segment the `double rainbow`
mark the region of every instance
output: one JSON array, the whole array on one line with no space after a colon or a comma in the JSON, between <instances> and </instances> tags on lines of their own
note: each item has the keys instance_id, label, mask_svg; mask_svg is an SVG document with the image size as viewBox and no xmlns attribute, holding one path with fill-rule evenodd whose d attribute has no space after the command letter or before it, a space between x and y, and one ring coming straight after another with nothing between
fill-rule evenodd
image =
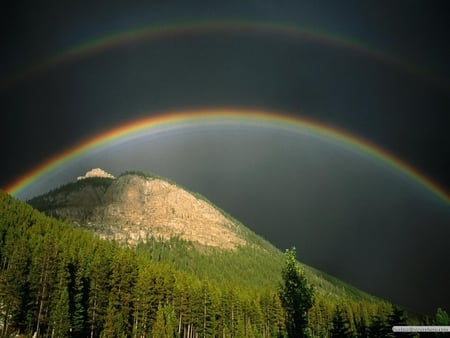
<instances>
[{"instance_id":1,"label":"double rainbow","mask_svg":"<svg viewBox=\"0 0 450 338\"><path fill-rule=\"evenodd\" d=\"M172 24L160 24L119 31L73 45L46 59L0 80L0 89L6 89L26 81L35 76L43 75L53 69L102 52L116 49L129 44L168 38L172 36L194 35L200 33L216 33L225 32L262 34L266 36L280 35L303 41L310 41L347 50L389 65L406 73L449 90L450 86L444 81L428 71L406 61L359 41L309 28L300 27L294 24L241 20L196 20L198 21ZM208 111L184 111L172 112L135 121L99 134L52 157L17 179L6 187L6 191L14 195L20 192L36 180L62 164L104 144L140 132L166 125L168 126L187 121L199 123L210 121L220 123L221 119L235 119L252 123L262 122L309 130L315 133L321 134L354 147L392 166L413 180L417 181L450 205L450 194L418 171L391 154L364 140L337 129L302 118L276 114L272 112L229 109L213 109Z\"/></svg>"}]
</instances>

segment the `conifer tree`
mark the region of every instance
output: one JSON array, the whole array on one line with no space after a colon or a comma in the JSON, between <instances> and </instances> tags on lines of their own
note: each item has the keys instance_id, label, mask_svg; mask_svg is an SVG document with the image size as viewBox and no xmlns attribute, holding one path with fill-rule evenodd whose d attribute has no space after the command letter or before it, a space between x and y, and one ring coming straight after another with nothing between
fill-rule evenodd
<instances>
[{"instance_id":1,"label":"conifer tree","mask_svg":"<svg viewBox=\"0 0 450 338\"><path fill-rule=\"evenodd\" d=\"M375 316L371 324L369 329L370 337L384 337L382 338L389 336L392 332L392 328L390 327L385 319L379 315L378 315L376 316Z\"/></svg>"},{"instance_id":2,"label":"conifer tree","mask_svg":"<svg viewBox=\"0 0 450 338\"><path fill-rule=\"evenodd\" d=\"M27 242L24 235L17 238L17 233L21 234L26 229L18 228L11 228L5 239L6 243L3 252L3 257L0 269L0 323L1 327L0 332L2 336L6 335L10 324L17 328L25 328L25 317L24 304L27 300L27 292L28 286L27 277L30 260L30 255Z\"/></svg>"},{"instance_id":3,"label":"conifer tree","mask_svg":"<svg viewBox=\"0 0 450 338\"><path fill-rule=\"evenodd\" d=\"M85 326L86 315L85 298L85 287L84 268L80 262L76 265L72 265L74 268L72 279L73 279L71 287L71 302L72 324L73 332L79 334L83 333Z\"/></svg>"},{"instance_id":4,"label":"conifer tree","mask_svg":"<svg viewBox=\"0 0 450 338\"><path fill-rule=\"evenodd\" d=\"M349 322L345 317L342 309L338 306L336 306L335 315L334 313L332 324L333 322L333 327L330 333L330 336L334 338L338 338L353 337L353 334L350 328L350 324Z\"/></svg>"},{"instance_id":5,"label":"conifer tree","mask_svg":"<svg viewBox=\"0 0 450 338\"><path fill-rule=\"evenodd\" d=\"M118 251L113 260L112 265L112 269L110 282L111 290L109 294L109 301L107 309L104 334L109 337L119 336L123 336L127 337L131 334L133 326L132 299L133 300L132 294L137 276L137 268L135 258L130 252L124 251Z\"/></svg>"},{"instance_id":6,"label":"conifer tree","mask_svg":"<svg viewBox=\"0 0 450 338\"><path fill-rule=\"evenodd\" d=\"M149 287L149 281L152 277L152 273L148 266L140 267L136 284L134 290L134 297L133 328L133 337L137 337L146 336L150 331L151 327L149 326L152 311L151 296L152 291Z\"/></svg>"},{"instance_id":7,"label":"conifer tree","mask_svg":"<svg viewBox=\"0 0 450 338\"><path fill-rule=\"evenodd\" d=\"M450 324L450 318L446 311L439 307L436 312L434 323L434 325L441 326L449 326ZM436 336L444 336L447 334L445 333L437 333Z\"/></svg>"},{"instance_id":8,"label":"conifer tree","mask_svg":"<svg viewBox=\"0 0 450 338\"><path fill-rule=\"evenodd\" d=\"M286 329L289 338L296 337L307 337L308 319L308 312L313 304L313 288L307 281L303 271L298 265L296 258L296 251L294 247L286 251L285 256L285 262L282 271L282 276L283 282L279 290L280 297L286 316Z\"/></svg>"},{"instance_id":9,"label":"conifer tree","mask_svg":"<svg viewBox=\"0 0 450 338\"><path fill-rule=\"evenodd\" d=\"M387 329L391 328L390 329L392 330L392 327L395 326L407 325L407 318L405 313L403 310L396 306L394 306L393 309L392 313L388 315L387 322ZM398 334L397 335L393 332L391 330L391 332L387 334L387 337L396 337Z\"/></svg>"},{"instance_id":10,"label":"conifer tree","mask_svg":"<svg viewBox=\"0 0 450 338\"><path fill-rule=\"evenodd\" d=\"M88 337L93 338L99 336L100 333L104 326L106 310L108 305L109 291L109 282L111 269L110 268L110 262L108 254L111 250L107 246L107 241L98 246L90 264L89 271L90 282L89 286L87 318L90 332Z\"/></svg>"},{"instance_id":11,"label":"conifer tree","mask_svg":"<svg viewBox=\"0 0 450 338\"><path fill-rule=\"evenodd\" d=\"M156 319L153 326L151 338L171 338L175 337L176 331L176 327L177 323L175 313L172 306L168 305L163 305L159 304L156 315Z\"/></svg>"},{"instance_id":12,"label":"conifer tree","mask_svg":"<svg viewBox=\"0 0 450 338\"><path fill-rule=\"evenodd\" d=\"M68 290L66 285L62 286L61 284L62 289L57 289L54 294L54 300L50 309L49 330L49 334L48 334L51 338L62 337L68 337L71 325L69 315L69 295Z\"/></svg>"},{"instance_id":13,"label":"conifer tree","mask_svg":"<svg viewBox=\"0 0 450 338\"><path fill-rule=\"evenodd\" d=\"M450 325L450 318L446 311L439 307L436 312L435 319L435 325L444 326Z\"/></svg>"},{"instance_id":14,"label":"conifer tree","mask_svg":"<svg viewBox=\"0 0 450 338\"><path fill-rule=\"evenodd\" d=\"M30 324L34 327L34 331L37 336L39 336L47 330L49 308L54 286L56 285L56 277L58 270L58 255L57 240L54 233L47 232L41 239L42 243L34 248L33 257L30 269L30 278L33 288L31 291L34 295L35 298L30 306L28 315L30 320Z\"/></svg>"}]
</instances>

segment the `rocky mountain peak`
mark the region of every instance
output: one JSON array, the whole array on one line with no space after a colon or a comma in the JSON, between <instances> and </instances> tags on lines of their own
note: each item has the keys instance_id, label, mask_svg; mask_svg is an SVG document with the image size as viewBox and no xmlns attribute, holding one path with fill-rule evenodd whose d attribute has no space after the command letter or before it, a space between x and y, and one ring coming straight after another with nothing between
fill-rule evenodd
<instances>
[{"instance_id":1,"label":"rocky mountain peak","mask_svg":"<svg viewBox=\"0 0 450 338\"><path fill-rule=\"evenodd\" d=\"M151 237L166 240L176 237L207 247L213 247L230 250L242 245L246 244L239 225L205 200L185 190L174 184L159 178L135 174L124 174L113 180L99 181L83 179L41 197L29 203L50 215L72 221L75 225L91 229L97 233L101 238L112 239L132 246ZM92 175L91 170L83 178L100 177ZM94 175L100 173L105 177L102 171L94 171Z\"/></svg>"},{"instance_id":2,"label":"rocky mountain peak","mask_svg":"<svg viewBox=\"0 0 450 338\"><path fill-rule=\"evenodd\" d=\"M115 177L109 173L100 168L95 168L85 172L87 173L83 176L79 176L78 175L77 180L82 180L88 178L98 177L103 178L110 178L114 179Z\"/></svg>"}]
</instances>

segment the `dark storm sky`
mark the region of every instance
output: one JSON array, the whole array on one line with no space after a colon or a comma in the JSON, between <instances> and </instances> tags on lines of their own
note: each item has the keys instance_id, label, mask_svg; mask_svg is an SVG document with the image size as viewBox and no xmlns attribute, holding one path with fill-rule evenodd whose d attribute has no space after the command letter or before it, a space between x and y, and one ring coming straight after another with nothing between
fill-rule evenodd
<instances>
[{"instance_id":1,"label":"dark storm sky","mask_svg":"<svg viewBox=\"0 0 450 338\"><path fill-rule=\"evenodd\" d=\"M287 112L329 124L363 138L394 154L450 191L450 49L448 41L449 22L443 2L380 1L368 3L353 1L340 2L264 1L190 2L121 3L117 2L71 3L42 1L8 5L1 9L0 99L2 110L2 166L0 183L3 187L49 157L90 136L136 118L170 110L221 107L252 108ZM255 135L253 140L234 134L235 146L215 144L216 150L239 149L237 141L250 142L234 155L244 169L248 152L263 143L271 161L256 152L257 164L265 167L260 176L244 172L234 173L231 166L219 173L216 165L206 165L201 174L191 175L188 169L175 171L180 157L170 167L168 160L154 169L158 174L182 181L185 186L201 192L281 248L296 244L302 260L370 291L423 311L450 304L450 293L443 291L449 274L441 274L426 300L409 300L414 289L419 292L426 287L426 274L439 272L440 266L448 265L448 253L437 235L449 234L449 210L442 206L429 207L411 214L409 210L427 203L427 198L407 199L401 184L384 176L382 184L367 163L348 160L345 154L322 146L312 147L309 153L322 152L321 160L311 155L310 160L321 168L331 165L343 183L361 172L372 178L370 189L384 184L405 200L400 202L385 197L386 191L377 192L364 202L373 205L378 198L384 200L364 217L365 230L360 229L362 213L352 214L351 209L360 208L354 196L351 203L338 198L343 188L326 176L317 178L328 189L317 188L317 196L298 206L298 197L289 182L308 191L308 180L299 179L299 167L294 165L286 172L286 165L292 158L285 144L301 142L295 138ZM203 20L231 20L269 22L301 27L371 46L412 67L400 67L356 50L291 35L259 33L248 31L194 32L135 42L75 59L6 85L8 79L75 45L117 32L152 25L156 26ZM261 181L267 182L269 169L276 173L283 171L285 179L275 186L264 186L269 191L285 191L284 203L275 202L260 193ZM396 252L395 238L409 229L414 224L407 253L416 252L416 264ZM316 224L318 229L302 237L292 225L299 214L307 215L303 221ZM416 275L394 273L396 266L378 265L374 261L388 260L397 254L396 265L411 266ZM182 156L189 152L178 150L175 140L165 144L164 152L155 146L152 158L156 161L155 153ZM434 243L435 251L429 251L418 241L425 233L425 223L439 231L426 237ZM378 251L375 256L358 252L366 248L352 243L379 236L369 251ZM407 278L417 278L417 273L423 276L400 296L399 285ZM381 219L369 215L391 208L402 211ZM277 223L282 212L285 232L273 231L269 224ZM372 274L357 274L370 260L374 260ZM200 148L205 139L190 139L182 144ZM223 189L232 182L240 182L241 192ZM331 216L307 211L318 209L334 210ZM363 193L354 186L348 194L358 196ZM182 158L187 169L192 163L192 159ZM421 266L432 261L436 264L426 269ZM258 212L270 208L274 210L272 214ZM306 239L292 243L295 235ZM380 278L382 274L390 274L392 279ZM348 238L348 243L331 238ZM230 138L223 135L219 139L228 142ZM319 237L325 231L330 239ZM383 236L392 238L387 245ZM385 222L381 231L377 222ZM381 279L375 286L371 280Z\"/></svg>"}]
</instances>

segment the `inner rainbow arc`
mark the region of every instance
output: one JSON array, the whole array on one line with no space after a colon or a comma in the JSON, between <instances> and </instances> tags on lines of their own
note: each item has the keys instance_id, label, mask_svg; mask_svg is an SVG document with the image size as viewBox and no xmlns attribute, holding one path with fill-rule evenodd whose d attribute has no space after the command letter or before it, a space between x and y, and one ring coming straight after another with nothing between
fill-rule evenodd
<instances>
[{"instance_id":1,"label":"inner rainbow arc","mask_svg":"<svg viewBox=\"0 0 450 338\"><path fill-rule=\"evenodd\" d=\"M252 110L228 109L220 109L188 110L175 111L140 119L119 126L98 134L55 155L40 164L5 187L6 191L12 195L17 194L38 179L64 163L85 153L115 140L146 130L151 130L161 126L171 126L185 122L196 123L200 124L210 122L220 123L227 119L257 124L262 123L296 128L311 131L317 134L326 136L331 139L343 143L361 151L389 165L425 187L431 192L450 206L450 194L430 179L408 164L388 152L369 142L349 133L330 126L300 117L260 110Z\"/></svg>"}]
</instances>

